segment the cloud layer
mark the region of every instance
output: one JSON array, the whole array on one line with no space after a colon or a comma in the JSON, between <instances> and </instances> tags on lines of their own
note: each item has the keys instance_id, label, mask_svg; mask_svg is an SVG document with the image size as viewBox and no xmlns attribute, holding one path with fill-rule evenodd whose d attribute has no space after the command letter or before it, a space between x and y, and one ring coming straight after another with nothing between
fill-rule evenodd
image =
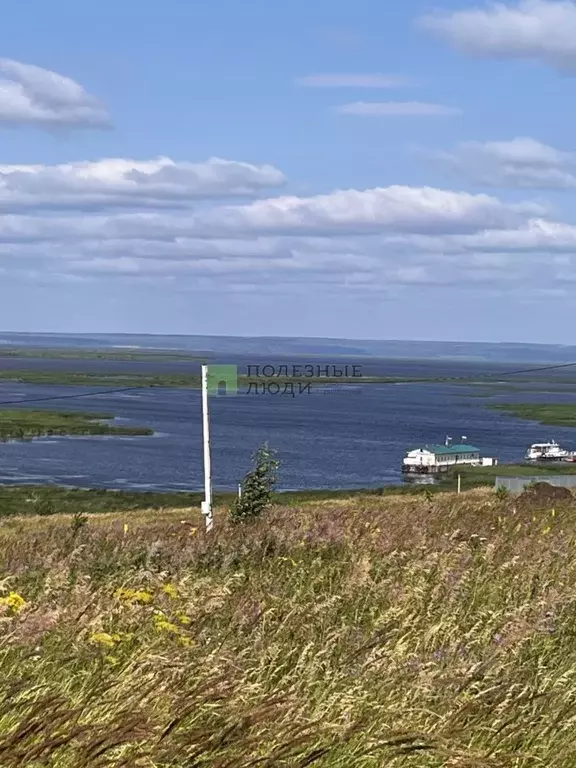
<instances>
[{"instance_id":1,"label":"cloud layer","mask_svg":"<svg viewBox=\"0 0 576 768\"><path fill-rule=\"evenodd\" d=\"M0 241L100 238L147 239L171 240L176 237L219 238L223 237L246 238L261 235L306 235L314 237L382 233L463 233L486 229L505 229L518 226L531 217L545 214L545 209L541 205L533 203L506 204L492 196L428 188L394 186L364 190L346 190L309 197L286 196L259 200L246 205L219 206L184 213L164 212L107 213L97 212L87 216L70 214L59 216L37 214L0 216Z\"/></svg>"},{"instance_id":2,"label":"cloud layer","mask_svg":"<svg viewBox=\"0 0 576 768\"><path fill-rule=\"evenodd\" d=\"M0 268L30 280L77 282L121 280L171 284L180 290L207 289L248 292L300 291L315 285L325 291L345 289L355 295L392 295L399 291L443 286L467 290L494 290L494 286L515 286L520 274L542 288L553 288L557 279L575 269L576 227L549 219L549 210L532 201L510 203L490 195L426 187L394 186L362 190L348 189L320 195L267 197L244 204L209 203L211 196L283 181L280 171L230 161L232 174L224 179L208 172L214 162L192 164L154 161L108 160L53 168L32 167L0 169L8 185L1 188L5 208L11 193L13 211L0 213ZM176 188L156 176L165 167L175 170L179 180ZM47 201L50 187L60 211L34 206L33 202ZM134 211L116 209L128 200L140 207ZM134 174L144 189L123 184ZM166 199L183 204L166 208ZM201 204L189 203L195 197Z\"/></svg>"},{"instance_id":3,"label":"cloud layer","mask_svg":"<svg viewBox=\"0 0 576 768\"><path fill-rule=\"evenodd\" d=\"M420 26L446 40L461 52L472 55L499 58L533 59L564 71L576 72L576 4L570 0L521 0L514 4L497 3L453 12L443 12L425 16L419 20Z\"/></svg>"},{"instance_id":4,"label":"cloud layer","mask_svg":"<svg viewBox=\"0 0 576 768\"><path fill-rule=\"evenodd\" d=\"M396 185L366 189L343 189L307 196L277 194L287 179L275 166L215 158L196 163L162 156L151 159L112 158L55 165L0 165L0 272L25 278L72 282L117 280L167 282L179 288L209 288L245 292L308 289L312 285L378 297L407 289L427 290L430 285L462 290L512 290L514 286L552 290L576 272L576 226L556 220L547 206L530 199L509 201L494 195L425 186ZM521 136L510 141L468 142L433 156L469 182L494 187L569 189L576 187L576 156ZM108 111L75 81L41 68L9 60L0 60L0 122L42 126L109 127ZM534 42L549 13L572 14L575 4L526 0L516 7L502 5L429 17L423 24L473 53L501 52L514 24L527 22ZM462 114L457 107L417 101L359 101L335 107L342 114L370 117L436 117ZM301 77L299 85L317 88L394 88L409 84L403 77L377 74L330 74ZM480 28L487 34L469 42Z\"/></svg>"},{"instance_id":5,"label":"cloud layer","mask_svg":"<svg viewBox=\"0 0 576 768\"><path fill-rule=\"evenodd\" d=\"M70 127L89 127L102 128L109 127L111 122L109 114L96 98L87 93L82 86L69 78L40 67L7 59L0 59L0 122L12 124L33 124L43 127L65 126Z\"/></svg>"},{"instance_id":6,"label":"cloud layer","mask_svg":"<svg viewBox=\"0 0 576 768\"><path fill-rule=\"evenodd\" d=\"M120 158L62 164L54 166L36 165L0 165L0 210L34 207L67 208L73 209L125 207L185 207L200 199L252 196L258 195L262 190L280 187L285 183L285 176L275 167L213 158L203 163L177 162L165 157L142 161Z\"/></svg>"},{"instance_id":7,"label":"cloud layer","mask_svg":"<svg viewBox=\"0 0 576 768\"><path fill-rule=\"evenodd\" d=\"M213 231L275 233L283 234L300 233L321 234L391 232L464 232L482 228L497 229L519 224L529 216L543 213L542 207L531 203L507 205L494 197L424 187L393 186L364 190L343 190L311 197L281 197L258 201L245 206L227 206L195 217L194 224L200 234L207 236Z\"/></svg>"},{"instance_id":8,"label":"cloud layer","mask_svg":"<svg viewBox=\"0 0 576 768\"><path fill-rule=\"evenodd\" d=\"M519 137L509 141L477 142L464 142L450 152L427 153L432 157L442 162L451 170L474 184L491 187L530 189L576 189L576 153L561 151L528 137Z\"/></svg>"}]
</instances>

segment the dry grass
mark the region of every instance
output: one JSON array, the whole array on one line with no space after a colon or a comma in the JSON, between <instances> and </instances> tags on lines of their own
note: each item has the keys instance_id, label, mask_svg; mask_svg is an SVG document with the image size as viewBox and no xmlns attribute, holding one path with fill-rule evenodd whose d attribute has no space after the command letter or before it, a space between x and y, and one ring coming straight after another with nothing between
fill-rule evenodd
<instances>
[{"instance_id":1,"label":"dry grass","mask_svg":"<svg viewBox=\"0 0 576 768\"><path fill-rule=\"evenodd\" d=\"M214 534L206 536L198 511L171 511L90 517L9 518L0 527L0 767L45 766L68 768L115 766L242 768L266 766L360 766L567 768L576 765L576 512L572 504L553 510L516 509L487 490L458 495L439 495L429 502L409 497L367 498L310 504L298 509L277 508L256 525L232 528L218 515Z\"/></svg>"}]
</instances>

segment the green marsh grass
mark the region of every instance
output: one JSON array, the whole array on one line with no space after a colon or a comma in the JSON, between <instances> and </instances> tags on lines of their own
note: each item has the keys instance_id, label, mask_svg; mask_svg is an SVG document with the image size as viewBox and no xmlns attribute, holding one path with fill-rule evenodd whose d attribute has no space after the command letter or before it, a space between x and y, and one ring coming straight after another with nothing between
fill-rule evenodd
<instances>
[{"instance_id":1,"label":"green marsh grass","mask_svg":"<svg viewBox=\"0 0 576 768\"><path fill-rule=\"evenodd\" d=\"M546 425L568 427L572 427L576 426L576 404L531 403L523 404L504 404L491 406L492 408L503 411L518 418L539 422Z\"/></svg>"},{"instance_id":2,"label":"green marsh grass","mask_svg":"<svg viewBox=\"0 0 576 768\"><path fill-rule=\"evenodd\" d=\"M23 408L16 409L0 409L0 440L17 439L30 439L34 437L60 435L64 436L81 435L114 435L118 436L143 435L152 435L154 430L144 427L119 426L109 422L115 418L111 414L74 411L69 412L58 410L35 410Z\"/></svg>"}]
</instances>

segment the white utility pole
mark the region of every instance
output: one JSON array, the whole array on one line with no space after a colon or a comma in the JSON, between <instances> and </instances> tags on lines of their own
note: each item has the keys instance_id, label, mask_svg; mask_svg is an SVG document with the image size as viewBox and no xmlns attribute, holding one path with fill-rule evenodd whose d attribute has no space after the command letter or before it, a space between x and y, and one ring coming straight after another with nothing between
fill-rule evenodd
<instances>
[{"instance_id":1,"label":"white utility pole","mask_svg":"<svg viewBox=\"0 0 576 768\"><path fill-rule=\"evenodd\" d=\"M202 512L205 517L207 531L211 531L213 526L212 487L211 461L210 438L210 429L208 395L208 365L202 365L202 397L203 431L204 467L205 489L205 499L202 503Z\"/></svg>"},{"instance_id":2,"label":"white utility pole","mask_svg":"<svg viewBox=\"0 0 576 768\"><path fill-rule=\"evenodd\" d=\"M458 494L462 493L461 492L461 476L462 475L458 474Z\"/></svg>"}]
</instances>

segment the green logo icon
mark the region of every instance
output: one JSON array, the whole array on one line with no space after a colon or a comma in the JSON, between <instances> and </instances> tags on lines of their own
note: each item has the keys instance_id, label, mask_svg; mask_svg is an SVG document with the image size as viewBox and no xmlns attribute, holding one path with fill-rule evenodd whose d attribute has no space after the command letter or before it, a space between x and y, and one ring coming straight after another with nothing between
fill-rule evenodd
<instances>
[{"instance_id":1,"label":"green logo icon","mask_svg":"<svg viewBox=\"0 0 576 768\"><path fill-rule=\"evenodd\" d=\"M238 391L238 370L236 365L208 365L207 386L209 395L220 396L236 396Z\"/></svg>"}]
</instances>

